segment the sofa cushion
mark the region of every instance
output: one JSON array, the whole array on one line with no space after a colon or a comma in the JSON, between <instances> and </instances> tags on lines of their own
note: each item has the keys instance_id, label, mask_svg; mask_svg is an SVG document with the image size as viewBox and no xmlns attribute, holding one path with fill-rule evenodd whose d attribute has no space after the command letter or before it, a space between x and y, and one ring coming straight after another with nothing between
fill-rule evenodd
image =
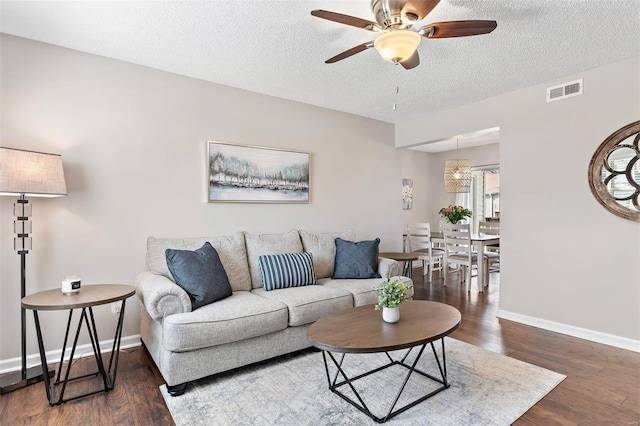
<instances>
[{"instance_id":1,"label":"sofa cushion","mask_svg":"<svg viewBox=\"0 0 640 426\"><path fill-rule=\"evenodd\" d=\"M252 234L245 232L246 249L252 286L254 289L263 287L262 279L259 262L259 256L264 255L291 253L299 253L303 252L302 245L297 229L284 234Z\"/></svg>"},{"instance_id":2,"label":"sofa cushion","mask_svg":"<svg viewBox=\"0 0 640 426\"><path fill-rule=\"evenodd\" d=\"M269 291L277 289L310 285L316 285L316 280L311 253L303 252L305 253L290 253L270 255L263 255L259 256L259 261L263 285L265 290Z\"/></svg>"},{"instance_id":3,"label":"sofa cushion","mask_svg":"<svg viewBox=\"0 0 640 426\"><path fill-rule=\"evenodd\" d=\"M315 285L313 286L280 289L272 291L267 291L263 289L256 289L251 291L256 295L283 303L288 307L289 315L288 326L298 326L311 323L327 315L337 311L353 307L352 296L347 290L339 288L331 288Z\"/></svg>"},{"instance_id":4,"label":"sofa cushion","mask_svg":"<svg viewBox=\"0 0 640 426\"><path fill-rule=\"evenodd\" d=\"M163 319L163 346L170 351L181 352L234 342L259 336L282 330L287 327L288 313L287 306L282 303L255 295L245 291L235 292L229 297L189 313L174 314Z\"/></svg>"},{"instance_id":5,"label":"sofa cushion","mask_svg":"<svg viewBox=\"0 0 640 426\"><path fill-rule=\"evenodd\" d=\"M172 276L167 266L165 254L166 249L194 250L200 247L206 242L210 242L217 252L229 279L230 284L233 291L251 290L251 283L248 266L243 232L239 232L232 236L190 238L178 239L160 239L150 236L147 241L147 255L146 259L147 269L151 272L162 275L173 280Z\"/></svg>"},{"instance_id":6,"label":"sofa cushion","mask_svg":"<svg viewBox=\"0 0 640 426\"><path fill-rule=\"evenodd\" d=\"M341 238L345 240L355 240L355 232L352 230L336 233L313 233L301 230L299 232L303 246L304 251L312 253L313 257L313 264L317 279L332 277L334 270L336 247L335 242L335 238Z\"/></svg>"},{"instance_id":7,"label":"sofa cushion","mask_svg":"<svg viewBox=\"0 0 640 426\"><path fill-rule=\"evenodd\" d=\"M335 264L333 276L334 279L356 279L381 278L378 273L379 237L371 241L364 241L356 242L344 240L340 238L335 238L336 251Z\"/></svg>"},{"instance_id":8,"label":"sofa cushion","mask_svg":"<svg viewBox=\"0 0 640 426\"><path fill-rule=\"evenodd\" d=\"M191 300L193 310L231 296L232 292L228 278L217 252L207 241L202 247L194 251L186 250L166 249L167 264L175 282L187 292Z\"/></svg>"},{"instance_id":9,"label":"sofa cushion","mask_svg":"<svg viewBox=\"0 0 640 426\"><path fill-rule=\"evenodd\" d=\"M372 304L376 304L378 301L378 295L376 289L384 280L380 278L375 278L371 279L338 279L340 280L326 279L318 280L318 284L323 287L340 289L349 291L353 297L353 302L354 306L359 306ZM405 284L412 284L412 280L410 278L402 276L397 276L392 278L399 280ZM407 297L410 298L414 295L413 287L406 291Z\"/></svg>"}]
</instances>

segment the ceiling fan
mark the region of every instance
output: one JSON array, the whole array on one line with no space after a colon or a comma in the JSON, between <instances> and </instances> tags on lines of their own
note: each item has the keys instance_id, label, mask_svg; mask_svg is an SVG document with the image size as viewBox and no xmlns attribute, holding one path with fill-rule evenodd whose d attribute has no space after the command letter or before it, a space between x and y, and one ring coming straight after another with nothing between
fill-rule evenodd
<instances>
[{"instance_id":1,"label":"ceiling fan","mask_svg":"<svg viewBox=\"0 0 640 426\"><path fill-rule=\"evenodd\" d=\"M313 10L311 14L317 17L375 32L381 33L375 40L356 46L329 59L324 63L334 63L370 48L374 47L385 60L400 64L406 69L412 69L419 65L420 61L417 50L422 37L431 38L447 38L469 36L491 33L497 26L496 21L484 20L473 20L451 21L431 23L415 31L412 27L416 22L425 18L438 4L440 0L371 0L371 6L376 22L334 12L322 10Z\"/></svg>"}]
</instances>

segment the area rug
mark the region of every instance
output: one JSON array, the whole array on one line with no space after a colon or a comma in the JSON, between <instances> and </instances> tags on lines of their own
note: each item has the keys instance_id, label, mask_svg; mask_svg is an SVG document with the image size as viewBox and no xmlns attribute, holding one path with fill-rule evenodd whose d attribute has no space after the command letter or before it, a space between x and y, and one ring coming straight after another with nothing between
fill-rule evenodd
<instances>
[{"instance_id":1,"label":"area rug","mask_svg":"<svg viewBox=\"0 0 640 426\"><path fill-rule=\"evenodd\" d=\"M214 376L191 383L186 393L178 397L169 396L164 385L160 388L176 425L364 425L376 423L329 390L321 352L302 352ZM450 387L389 420L386 425L510 425L561 382L566 376L450 338L445 339L447 372ZM394 366L354 382L371 412L380 417L386 414L406 374L406 368ZM350 376L381 366L388 362L384 354L353 354L346 356L343 367ZM413 374L398 403L397 408L424 395L438 384L418 374ZM436 376L439 370L428 345L418 364L420 369ZM394 359L400 358L405 351L391 352ZM341 390L351 397L346 385ZM440 354L440 345L436 343L436 348ZM408 359L414 357L415 349Z\"/></svg>"}]
</instances>

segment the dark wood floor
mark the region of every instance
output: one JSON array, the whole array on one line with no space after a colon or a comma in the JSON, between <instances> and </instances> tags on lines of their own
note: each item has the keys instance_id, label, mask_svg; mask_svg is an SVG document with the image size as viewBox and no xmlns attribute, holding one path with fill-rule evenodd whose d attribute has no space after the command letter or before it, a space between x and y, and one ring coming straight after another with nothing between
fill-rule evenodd
<instances>
[{"instance_id":1,"label":"dark wood floor","mask_svg":"<svg viewBox=\"0 0 640 426\"><path fill-rule=\"evenodd\" d=\"M468 293L457 282L457 275L452 273L448 286L443 286L442 279L436 278L432 286L420 282L421 272L415 268L414 275L416 298L443 302L457 307L462 313L462 326L452 334L454 338L567 375L564 381L517 421L516 425L638 425L640 421L640 354L547 331L496 318L499 295L499 274L492 274L490 289L481 294L474 292ZM40 424L83 425L173 425L172 420L158 388L163 382L144 348L127 349L121 356L115 390L107 394L99 394L55 407L48 407L42 383L0 397L0 425ZM74 365L74 373L94 368L92 358L83 358ZM91 384L77 382L73 384L74 391L83 392Z\"/></svg>"}]
</instances>

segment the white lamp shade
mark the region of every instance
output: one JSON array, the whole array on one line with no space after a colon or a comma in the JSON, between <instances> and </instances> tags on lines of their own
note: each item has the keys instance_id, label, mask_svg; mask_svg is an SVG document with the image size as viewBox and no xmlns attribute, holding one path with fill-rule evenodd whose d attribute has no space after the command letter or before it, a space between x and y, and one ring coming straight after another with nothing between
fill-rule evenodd
<instances>
[{"instance_id":1,"label":"white lamp shade","mask_svg":"<svg viewBox=\"0 0 640 426\"><path fill-rule=\"evenodd\" d=\"M22 195L48 197L62 196L67 194L61 155L57 155L0 147L0 195Z\"/></svg>"},{"instance_id":2,"label":"white lamp shade","mask_svg":"<svg viewBox=\"0 0 640 426\"><path fill-rule=\"evenodd\" d=\"M401 62L409 58L416 50L421 40L421 36L413 31L405 30L396 30L384 33L377 37L374 42L374 46L383 59L393 62Z\"/></svg>"},{"instance_id":3,"label":"white lamp shade","mask_svg":"<svg viewBox=\"0 0 640 426\"><path fill-rule=\"evenodd\" d=\"M446 160L445 165L444 179L445 189L447 193L469 193L471 186L471 165L469 160L463 159L457 159L455 160Z\"/></svg>"}]
</instances>

